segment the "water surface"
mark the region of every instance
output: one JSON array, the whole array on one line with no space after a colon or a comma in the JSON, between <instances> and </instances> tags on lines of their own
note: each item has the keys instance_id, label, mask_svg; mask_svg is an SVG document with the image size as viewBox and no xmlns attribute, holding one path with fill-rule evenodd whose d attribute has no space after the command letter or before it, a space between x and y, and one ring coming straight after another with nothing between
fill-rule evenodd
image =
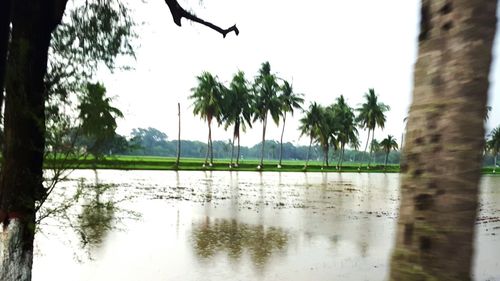
<instances>
[{"instance_id":1,"label":"water surface","mask_svg":"<svg viewBox=\"0 0 500 281\"><path fill-rule=\"evenodd\" d=\"M78 206L68 208L63 219L45 219L36 238L36 254L32 280L131 280L314 280L386 280L394 238L399 200L399 174L278 173L174 171L119 171L105 170L98 173L99 189L92 188L96 180L92 171L76 171L70 180L61 184L65 188L54 198L53 207L65 197L69 199L78 185L85 191ZM484 176L482 183L480 215L477 226L475 272L476 280L500 280L499 252L500 248L500 177Z\"/></svg>"}]
</instances>

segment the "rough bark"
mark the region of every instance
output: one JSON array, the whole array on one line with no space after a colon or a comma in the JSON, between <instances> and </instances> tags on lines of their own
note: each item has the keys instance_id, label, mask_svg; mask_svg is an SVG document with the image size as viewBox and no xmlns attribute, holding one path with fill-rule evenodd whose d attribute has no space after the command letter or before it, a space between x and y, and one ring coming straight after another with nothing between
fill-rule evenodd
<instances>
[{"instance_id":1,"label":"rough bark","mask_svg":"<svg viewBox=\"0 0 500 281\"><path fill-rule=\"evenodd\" d=\"M484 131L483 117L485 116L490 66L492 58L491 51L496 25L497 1L485 0L471 0L437 1L423 0L421 10L421 25L418 60L415 66L413 100L410 112L401 169L403 173L401 184L402 196L397 229L396 246L392 256L390 280L470 280L474 233L477 206Z\"/></svg>"},{"instance_id":2,"label":"rough bark","mask_svg":"<svg viewBox=\"0 0 500 281\"><path fill-rule=\"evenodd\" d=\"M17 0L11 3L12 35L8 47L8 54L5 81L5 108L4 131L5 135L4 154L0 179L0 220L3 230L0 240L0 280L30 280L33 255L33 244L35 225L35 202L43 197L44 190L42 182L42 169L45 141L44 87L43 80L46 73L48 51L52 32L59 23L65 8L66 1L60 0L45 1L27 0Z\"/></svg>"}]
</instances>

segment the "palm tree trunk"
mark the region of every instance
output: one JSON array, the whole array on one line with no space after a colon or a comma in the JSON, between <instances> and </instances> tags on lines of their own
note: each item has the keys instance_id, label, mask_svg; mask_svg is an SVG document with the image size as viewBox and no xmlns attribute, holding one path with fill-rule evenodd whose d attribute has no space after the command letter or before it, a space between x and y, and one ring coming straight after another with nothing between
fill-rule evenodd
<instances>
[{"instance_id":1,"label":"palm tree trunk","mask_svg":"<svg viewBox=\"0 0 500 281\"><path fill-rule=\"evenodd\" d=\"M313 139L312 135L310 138L310 142L307 153L306 157L306 161L304 169L305 168L306 170L308 165L310 153Z\"/></svg>"},{"instance_id":2,"label":"palm tree trunk","mask_svg":"<svg viewBox=\"0 0 500 281\"><path fill-rule=\"evenodd\" d=\"M7 57L7 53L10 34L10 15L11 7L10 9L11 0L4 0L0 2L0 114L2 111L4 96L4 86ZM0 118L0 123L1 123L3 118Z\"/></svg>"},{"instance_id":3,"label":"palm tree trunk","mask_svg":"<svg viewBox=\"0 0 500 281\"><path fill-rule=\"evenodd\" d=\"M368 168L369 170L370 166L372 159L373 146L371 144L370 147L370 152L369 157ZM374 139L374 133L375 127L372 131L372 143Z\"/></svg>"},{"instance_id":4,"label":"palm tree trunk","mask_svg":"<svg viewBox=\"0 0 500 281\"><path fill-rule=\"evenodd\" d=\"M368 147L370 137L370 133L371 129L368 130L366 145L365 143L365 147L363 155L363 160L365 155L366 155L366 151ZM360 161L359 165L358 170L361 168L361 164L362 164Z\"/></svg>"},{"instance_id":5,"label":"palm tree trunk","mask_svg":"<svg viewBox=\"0 0 500 281\"><path fill-rule=\"evenodd\" d=\"M484 118L489 84L488 80L492 58L492 48L496 25L497 1L481 0L432 1L422 0L418 58L415 65L413 99L409 117L402 163L401 200L397 229L396 243L391 262L390 280L470 280L474 250L474 233L477 214L479 183L481 176L481 156L484 139Z\"/></svg>"},{"instance_id":6,"label":"palm tree trunk","mask_svg":"<svg viewBox=\"0 0 500 281\"><path fill-rule=\"evenodd\" d=\"M178 136L177 151L176 166L178 166L180 161L181 145L181 120L180 107L180 103L178 103Z\"/></svg>"},{"instance_id":7,"label":"palm tree trunk","mask_svg":"<svg viewBox=\"0 0 500 281\"><path fill-rule=\"evenodd\" d=\"M343 161L345 148L345 144L343 142L341 145L341 154L338 166L339 166L339 170L343 169L342 168Z\"/></svg>"},{"instance_id":8,"label":"palm tree trunk","mask_svg":"<svg viewBox=\"0 0 500 281\"><path fill-rule=\"evenodd\" d=\"M210 153L210 160L209 165L212 166L213 164L213 145L211 131L211 122L209 122L209 135L210 151L209 149Z\"/></svg>"},{"instance_id":9,"label":"palm tree trunk","mask_svg":"<svg viewBox=\"0 0 500 281\"><path fill-rule=\"evenodd\" d=\"M498 151L495 155L494 160L494 166L493 173L496 173L497 161Z\"/></svg>"},{"instance_id":10,"label":"palm tree trunk","mask_svg":"<svg viewBox=\"0 0 500 281\"><path fill-rule=\"evenodd\" d=\"M261 152L260 167L261 168L263 168L264 149L265 145L265 137L267 122L267 114L266 114L263 121L263 128L262 139Z\"/></svg>"},{"instance_id":11,"label":"palm tree trunk","mask_svg":"<svg viewBox=\"0 0 500 281\"><path fill-rule=\"evenodd\" d=\"M238 129L237 136L238 141L237 146L237 151L236 166L239 166L240 152L240 134Z\"/></svg>"},{"instance_id":12,"label":"palm tree trunk","mask_svg":"<svg viewBox=\"0 0 500 281\"><path fill-rule=\"evenodd\" d=\"M235 122L234 128L233 137L231 145L232 146L231 149L231 154L230 167L234 166L233 165L233 160L234 150L234 146L236 135L236 130L237 126Z\"/></svg>"},{"instance_id":13,"label":"palm tree trunk","mask_svg":"<svg viewBox=\"0 0 500 281\"><path fill-rule=\"evenodd\" d=\"M329 154L329 149L328 144L324 149L324 159L327 169L329 165L329 159L328 152Z\"/></svg>"},{"instance_id":14,"label":"palm tree trunk","mask_svg":"<svg viewBox=\"0 0 500 281\"><path fill-rule=\"evenodd\" d=\"M386 170L387 163L389 154L389 150L388 152L387 150L384 163L384 170Z\"/></svg>"},{"instance_id":15,"label":"palm tree trunk","mask_svg":"<svg viewBox=\"0 0 500 281\"><path fill-rule=\"evenodd\" d=\"M207 122L209 129L209 131L207 139L207 145L206 156L205 160L204 165L207 165L208 163L208 159L210 151L210 120L209 122L207 118Z\"/></svg>"},{"instance_id":16,"label":"palm tree trunk","mask_svg":"<svg viewBox=\"0 0 500 281\"><path fill-rule=\"evenodd\" d=\"M286 120L286 111L283 118L283 126L281 135L280 144L280 154L278 167L281 168L282 161L283 147L283 139L285 126Z\"/></svg>"}]
</instances>

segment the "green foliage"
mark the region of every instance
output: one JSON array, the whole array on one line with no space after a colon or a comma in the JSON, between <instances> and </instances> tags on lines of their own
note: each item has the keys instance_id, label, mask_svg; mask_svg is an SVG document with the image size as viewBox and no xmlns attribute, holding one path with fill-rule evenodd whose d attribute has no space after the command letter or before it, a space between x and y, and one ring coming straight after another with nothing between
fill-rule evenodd
<instances>
[{"instance_id":1,"label":"green foliage","mask_svg":"<svg viewBox=\"0 0 500 281\"><path fill-rule=\"evenodd\" d=\"M281 90L279 84L278 85L276 75L271 73L271 67L269 62L264 62L262 64L253 86L255 94L255 98L254 111L255 109L254 121L259 120L264 123L267 122L268 115L270 115L275 123L279 125L279 117L281 114L282 105L277 93Z\"/></svg>"},{"instance_id":2,"label":"green foliage","mask_svg":"<svg viewBox=\"0 0 500 281\"><path fill-rule=\"evenodd\" d=\"M188 98L193 99L193 113L196 115L200 115L200 117L204 119L210 123L214 117L219 123L222 118L222 100L223 90L216 76L214 76L208 72L204 72L199 76L197 76L198 85L190 90L194 93Z\"/></svg>"},{"instance_id":3,"label":"green foliage","mask_svg":"<svg viewBox=\"0 0 500 281\"><path fill-rule=\"evenodd\" d=\"M233 77L228 89L223 87L224 91L222 106L222 112L225 129L234 124L234 136L239 138L239 133L240 127L245 133L247 124L251 128L252 124L253 108L252 109L253 101L253 96L247 80L246 80L244 72L238 71Z\"/></svg>"},{"instance_id":4,"label":"green foliage","mask_svg":"<svg viewBox=\"0 0 500 281\"><path fill-rule=\"evenodd\" d=\"M369 89L369 92L364 94L366 102L362 104L360 108L355 110L359 112L356 120L361 127L367 129L374 130L377 126L383 129L386 121L386 117L384 113L388 111L390 107L382 102L378 102L378 97L375 93L374 89Z\"/></svg>"},{"instance_id":5,"label":"green foliage","mask_svg":"<svg viewBox=\"0 0 500 281\"><path fill-rule=\"evenodd\" d=\"M398 145L396 140L392 135L388 135L387 138L383 139L379 144L379 145L383 150L384 152L388 153L392 150L396 150L398 149Z\"/></svg>"},{"instance_id":6,"label":"green foliage","mask_svg":"<svg viewBox=\"0 0 500 281\"><path fill-rule=\"evenodd\" d=\"M294 109L302 109L302 105L304 101L303 96L303 94L298 94L293 91L293 87L287 80L283 81L283 85L281 87L281 94L279 97L281 104L281 114L284 115L289 112L293 115L294 113Z\"/></svg>"},{"instance_id":7,"label":"green foliage","mask_svg":"<svg viewBox=\"0 0 500 281\"><path fill-rule=\"evenodd\" d=\"M78 107L79 113L79 117L81 121L81 131L83 136L94 140L93 144L87 147L88 151L97 157L103 153L102 149L105 142L111 140L115 135L115 131L117 126L116 121L117 118L123 117L122 111L110 105L111 99L105 96L106 90L102 84L96 83L97 84L88 83L84 92L84 96L81 97L80 104Z\"/></svg>"},{"instance_id":8,"label":"green foliage","mask_svg":"<svg viewBox=\"0 0 500 281\"><path fill-rule=\"evenodd\" d=\"M499 153L500 149L500 126L498 126L491 131L486 142L486 147L487 151L490 151L493 155L497 155Z\"/></svg>"}]
</instances>

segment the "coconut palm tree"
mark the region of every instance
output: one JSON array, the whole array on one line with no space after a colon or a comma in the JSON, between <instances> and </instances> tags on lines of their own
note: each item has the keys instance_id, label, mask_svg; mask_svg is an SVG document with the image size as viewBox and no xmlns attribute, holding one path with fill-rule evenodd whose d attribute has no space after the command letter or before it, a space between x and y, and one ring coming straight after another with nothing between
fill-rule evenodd
<instances>
[{"instance_id":1,"label":"coconut palm tree","mask_svg":"<svg viewBox=\"0 0 500 281\"><path fill-rule=\"evenodd\" d=\"M310 153L313 141L317 138L317 135L320 130L320 124L325 121L321 120L323 117L321 106L315 102L311 103L308 109L304 111L304 116L299 120L300 126L299 124L300 136L308 135L310 140L306 158L306 162L304 168L307 169Z\"/></svg>"},{"instance_id":2,"label":"coconut palm tree","mask_svg":"<svg viewBox=\"0 0 500 281\"><path fill-rule=\"evenodd\" d=\"M337 139L341 150L339 159L337 164L337 168L341 169L342 164L344 156L345 149L345 145L350 144L359 144L358 135L358 131L356 125L355 115L353 109L347 105L342 94L337 100L335 104L331 106L334 115L338 122L339 128L337 135Z\"/></svg>"},{"instance_id":3,"label":"coconut palm tree","mask_svg":"<svg viewBox=\"0 0 500 281\"><path fill-rule=\"evenodd\" d=\"M401 178L401 200L389 280L470 280L473 274L475 223L477 218L479 185L481 177L481 155L484 142L484 116L488 93L491 64L493 59L492 48L496 32L497 12L497 1L480 0L434 1L423 0L421 6L420 33L418 37L418 56L415 64L413 97L409 116L401 170L404 174Z\"/></svg>"},{"instance_id":4,"label":"coconut palm tree","mask_svg":"<svg viewBox=\"0 0 500 281\"><path fill-rule=\"evenodd\" d=\"M387 163L389 154L391 150L396 150L398 149L398 145L396 140L392 135L388 135L388 137L384 139L380 142L380 145L383 150L385 153L384 170L386 170Z\"/></svg>"},{"instance_id":5,"label":"coconut palm tree","mask_svg":"<svg viewBox=\"0 0 500 281\"><path fill-rule=\"evenodd\" d=\"M377 126L383 129L385 125L386 117L384 113L391 108L387 105L378 101L378 97L375 92L375 90L371 88L364 96L366 101L358 108L355 110L359 112L356 120L363 129L368 129L368 134L364 152L366 153L367 148L369 143L370 135L370 131L372 140L374 139L374 132ZM369 160L368 165L368 169L371 161L372 150L370 150Z\"/></svg>"},{"instance_id":6,"label":"coconut palm tree","mask_svg":"<svg viewBox=\"0 0 500 281\"><path fill-rule=\"evenodd\" d=\"M281 168L282 161L283 147L283 138L285 127L287 114L289 111L293 117L294 109L301 109L301 106L305 100L301 97L304 95L300 94L294 93L292 86L286 79L281 87L281 94L279 98L281 102L281 112L283 119L283 125L280 142L280 152L278 168Z\"/></svg>"},{"instance_id":7,"label":"coconut palm tree","mask_svg":"<svg viewBox=\"0 0 500 281\"><path fill-rule=\"evenodd\" d=\"M257 168L262 170L263 164L265 142L265 136L269 114L277 126L279 123L279 117L281 113L281 102L277 95L280 90L280 88L278 84L276 75L272 74L269 62L263 62L254 83L255 98L254 109L255 111L253 121L260 120L263 126L261 149L261 156L260 163Z\"/></svg>"},{"instance_id":8,"label":"coconut palm tree","mask_svg":"<svg viewBox=\"0 0 500 281\"><path fill-rule=\"evenodd\" d=\"M499 126L492 130L492 131L489 135L489 137L486 143L486 145L487 149L491 152L494 158L494 164L493 173L496 173L497 161L497 157L500 150L500 126Z\"/></svg>"},{"instance_id":9,"label":"coconut palm tree","mask_svg":"<svg viewBox=\"0 0 500 281\"><path fill-rule=\"evenodd\" d=\"M247 124L251 128L252 124L251 121L253 113L252 103L253 105L253 96L243 71L238 71L233 77L228 89L226 89L223 101L223 120L225 129L232 125L234 126L232 142L231 143L231 156L230 167L237 166L239 165L240 151L240 129L245 133ZM237 151L236 162L233 166L234 145L237 138Z\"/></svg>"},{"instance_id":10,"label":"coconut palm tree","mask_svg":"<svg viewBox=\"0 0 500 281\"><path fill-rule=\"evenodd\" d=\"M327 108L320 107L321 121L323 121L319 123L318 131L316 134L317 141L320 145L322 149L323 153L323 167L328 167L329 163L328 158L330 146L337 150L339 145L337 137L340 127L339 121L336 117L331 107Z\"/></svg>"},{"instance_id":11,"label":"coconut palm tree","mask_svg":"<svg viewBox=\"0 0 500 281\"><path fill-rule=\"evenodd\" d=\"M193 114L198 115L207 122L208 128L208 136L206 156L204 166L208 164L209 166L213 166L213 152L211 131L212 120L215 118L219 124L221 120L222 98L222 94L223 90L221 85L218 81L217 77L208 72L204 72L199 76L197 76L198 85L190 90L194 93L189 98L193 100ZM208 162L209 154L210 156L210 162Z\"/></svg>"}]
</instances>

